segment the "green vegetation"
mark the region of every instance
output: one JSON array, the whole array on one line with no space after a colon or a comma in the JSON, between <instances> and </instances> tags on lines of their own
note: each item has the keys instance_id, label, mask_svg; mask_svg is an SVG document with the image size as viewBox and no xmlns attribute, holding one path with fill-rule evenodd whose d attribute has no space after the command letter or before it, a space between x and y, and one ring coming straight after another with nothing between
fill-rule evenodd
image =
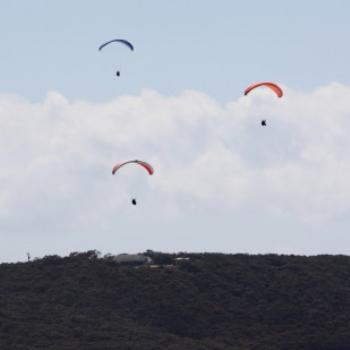
<instances>
[{"instance_id":1,"label":"green vegetation","mask_svg":"<svg viewBox=\"0 0 350 350\"><path fill-rule=\"evenodd\" d=\"M32 262L0 265L0 350L30 350L34 349L57 350L127 350L164 350L227 350L348 350L350 342L350 256L317 256L313 257L266 255L182 254L165 254L149 251L144 254L152 257L155 267L118 265L107 258L101 260L93 250L85 253L74 253L67 257L49 256ZM179 256L190 256L190 260L174 261Z\"/></svg>"}]
</instances>

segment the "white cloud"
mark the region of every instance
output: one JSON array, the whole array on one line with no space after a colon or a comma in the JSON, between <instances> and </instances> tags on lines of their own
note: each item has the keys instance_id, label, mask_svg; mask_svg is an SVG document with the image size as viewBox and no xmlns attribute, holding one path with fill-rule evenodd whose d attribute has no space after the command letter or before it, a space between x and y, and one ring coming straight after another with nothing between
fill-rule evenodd
<instances>
[{"instance_id":1,"label":"white cloud","mask_svg":"<svg viewBox=\"0 0 350 350\"><path fill-rule=\"evenodd\" d=\"M43 103L33 103L19 97L7 95L0 96L0 141L2 165L0 172L0 211L2 232L40 232L52 224L59 231L110 229L109 219L117 212L129 216L129 197L136 194L149 200L152 206L144 215L148 218L151 211L166 216L200 207L210 215L210 207L218 205L234 213L250 208L272 216L283 213L305 222L315 222L321 225L345 218L350 210L350 139L348 135L350 128L350 87L333 83L307 94L294 91L284 86L285 98L279 99L263 89L222 106L205 94L192 90L184 91L180 96L166 97L154 91L144 90L140 96L121 96L110 102L95 104L84 101L71 102L57 92L49 92ZM155 175L147 178L142 169L124 168L115 178L111 174L112 165L116 162L136 158L149 161L155 166ZM268 127L260 127L260 119L267 119ZM47 225L37 225L38 221L47 221Z\"/></svg>"}]
</instances>

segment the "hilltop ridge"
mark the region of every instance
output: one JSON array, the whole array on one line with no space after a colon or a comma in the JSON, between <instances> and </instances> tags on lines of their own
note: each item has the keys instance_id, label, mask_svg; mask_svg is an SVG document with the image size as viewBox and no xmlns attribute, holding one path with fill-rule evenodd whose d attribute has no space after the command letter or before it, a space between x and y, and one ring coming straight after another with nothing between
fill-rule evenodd
<instances>
[{"instance_id":1,"label":"hilltop ridge","mask_svg":"<svg viewBox=\"0 0 350 350\"><path fill-rule=\"evenodd\" d=\"M152 265L118 264L110 258L99 258L94 250L83 253L72 253L69 257L49 256L26 263L0 264L0 348L8 350L57 349L111 349L125 349L216 350L269 349L342 350L349 349L350 339L350 256L305 256L226 254L168 254L149 251L142 253L152 259Z\"/></svg>"}]
</instances>

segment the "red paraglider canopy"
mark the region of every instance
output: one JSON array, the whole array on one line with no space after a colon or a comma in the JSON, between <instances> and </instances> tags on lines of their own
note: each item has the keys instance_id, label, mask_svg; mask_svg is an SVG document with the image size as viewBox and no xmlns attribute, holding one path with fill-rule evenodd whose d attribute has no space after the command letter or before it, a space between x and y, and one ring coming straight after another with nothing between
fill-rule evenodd
<instances>
[{"instance_id":1,"label":"red paraglider canopy","mask_svg":"<svg viewBox=\"0 0 350 350\"><path fill-rule=\"evenodd\" d=\"M148 163L143 161L137 160L132 160L122 163L116 164L112 169L112 173L113 175L123 166L127 164L134 163L138 164L144 168L145 168L147 172L151 175L154 173L154 170L152 166Z\"/></svg>"},{"instance_id":2,"label":"red paraglider canopy","mask_svg":"<svg viewBox=\"0 0 350 350\"><path fill-rule=\"evenodd\" d=\"M259 83L255 83L249 86L245 89L244 94L245 95L249 94L250 92L251 91L261 86L265 86L269 88L275 92L275 93L279 98L283 96L283 91L277 84L270 82L261 82Z\"/></svg>"}]
</instances>

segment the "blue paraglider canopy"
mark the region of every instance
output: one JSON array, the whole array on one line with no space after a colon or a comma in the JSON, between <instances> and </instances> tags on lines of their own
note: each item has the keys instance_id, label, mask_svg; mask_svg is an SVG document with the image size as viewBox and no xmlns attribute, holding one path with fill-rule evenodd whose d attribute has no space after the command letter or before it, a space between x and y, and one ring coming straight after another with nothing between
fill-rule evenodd
<instances>
[{"instance_id":1,"label":"blue paraglider canopy","mask_svg":"<svg viewBox=\"0 0 350 350\"><path fill-rule=\"evenodd\" d=\"M131 49L129 50L134 50L134 48L132 44L128 41L124 39L114 39L112 40L111 40L107 42L106 42L99 47L99 50L102 50L103 48L111 43L115 42L119 42L125 45Z\"/></svg>"}]
</instances>

